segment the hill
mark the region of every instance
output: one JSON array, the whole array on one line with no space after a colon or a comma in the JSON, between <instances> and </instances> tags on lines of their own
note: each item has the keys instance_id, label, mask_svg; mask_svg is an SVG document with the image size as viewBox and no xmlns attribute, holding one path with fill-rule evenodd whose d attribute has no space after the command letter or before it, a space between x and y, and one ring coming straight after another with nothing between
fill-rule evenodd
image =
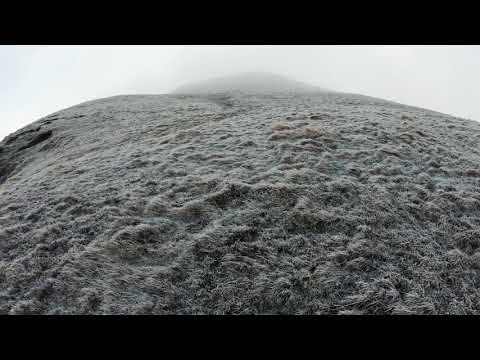
<instances>
[{"instance_id":1,"label":"hill","mask_svg":"<svg viewBox=\"0 0 480 360\"><path fill-rule=\"evenodd\" d=\"M278 74L258 72L243 73L225 76L184 85L174 91L174 93L185 94L203 94L222 93L235 92L258 93L284 93L286 92L299 93L322 92L327 90L287 78Z\"/></svg>"},{"instance_id":2,"label":"hill","mask_svg":"<svg viewBox=\"0 0 480 360\"><path fill-rule=\"evenodd\" d=\"M356 95L322 92L310 93L152 95L120 96L87 102L47 116L7 137L0 145L0 313L17 314L238 314L245 313L282 314L480 314L480 179L480 124L422 109Z\"/></svg>"}]
</instances>

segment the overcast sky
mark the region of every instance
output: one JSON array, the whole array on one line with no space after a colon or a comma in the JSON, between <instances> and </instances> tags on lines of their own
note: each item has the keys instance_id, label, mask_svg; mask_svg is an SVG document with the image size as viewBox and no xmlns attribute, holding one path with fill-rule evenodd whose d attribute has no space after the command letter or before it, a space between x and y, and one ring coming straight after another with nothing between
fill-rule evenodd
<instances>
[{"instance_id":1,"label":"overcast sky","mask_svg":"<svg viewBox=\"0 0 480 360\"><path fill-rule=\"evenodd\" d=\"M480 100L478 88L480 84L480 46L257 46L8 46L0 46L0 139L12 132L46 115L81 102L97 98L123 94L157 94L166 93L185 83L245 71L267 71L286 75L294 79L334 90L364 94L430 109L461 117L480 121Z\"/></svg>"}]
</instances>

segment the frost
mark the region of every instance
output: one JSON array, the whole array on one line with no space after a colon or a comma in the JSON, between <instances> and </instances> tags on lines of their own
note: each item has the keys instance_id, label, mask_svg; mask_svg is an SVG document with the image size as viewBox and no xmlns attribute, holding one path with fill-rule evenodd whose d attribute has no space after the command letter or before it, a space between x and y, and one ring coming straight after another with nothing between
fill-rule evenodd
<instances>
[{"instance_id":1,"label":"frost","mask_svg":"<svg viewBox=\"0 0 480 360\"><path fill-rule=\"evenodd\" d=\"M10 314L53 313L212 314L479 314L480 228L480 180L478 140L479 124L378 99L324 91L252 93L246 91L199 95L189 94L120 96L92 101L59 111L7 137L0 145L0 312Z\"/></svg>"}]
</instances>

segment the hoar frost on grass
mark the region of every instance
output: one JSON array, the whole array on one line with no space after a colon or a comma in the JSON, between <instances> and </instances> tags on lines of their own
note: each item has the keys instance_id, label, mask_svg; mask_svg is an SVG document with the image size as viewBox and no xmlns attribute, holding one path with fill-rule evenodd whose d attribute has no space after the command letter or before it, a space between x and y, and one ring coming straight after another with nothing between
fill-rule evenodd
<instances>
[{"instance_id":1,"label":"hoar frost on grass","mask_svg":"<svg viewBox=\"0 0 480 360\"><path fill-rule=\"evenodd\" d=\"M315 94L248 94L120 96L92 101L52 114L6 138L0 145L0 313L18 314L342 314L480 314L480 193L478 140L480 124L425 110L361 96L326 92Z\"/></svg>"}]
</instances>

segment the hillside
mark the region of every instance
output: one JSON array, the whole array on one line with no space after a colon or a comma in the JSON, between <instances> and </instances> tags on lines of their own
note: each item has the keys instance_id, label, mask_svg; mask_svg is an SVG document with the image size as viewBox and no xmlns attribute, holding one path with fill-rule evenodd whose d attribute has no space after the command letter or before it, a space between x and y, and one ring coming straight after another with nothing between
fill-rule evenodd
<instances>
[{"instance_id":1,"label":"hillside","mask_svg":"<svg viewBox=\"0 0 480 360\"><path fill-rule=\"evenodd\" d=\"M119 96L87 102L49 115L7 137L0 145L0 313L73 314L398 314L480 314L480 180L480 124L426 110L362 96L325 92L309 93L223 94Z\"/></svg>"}]
</instances>

